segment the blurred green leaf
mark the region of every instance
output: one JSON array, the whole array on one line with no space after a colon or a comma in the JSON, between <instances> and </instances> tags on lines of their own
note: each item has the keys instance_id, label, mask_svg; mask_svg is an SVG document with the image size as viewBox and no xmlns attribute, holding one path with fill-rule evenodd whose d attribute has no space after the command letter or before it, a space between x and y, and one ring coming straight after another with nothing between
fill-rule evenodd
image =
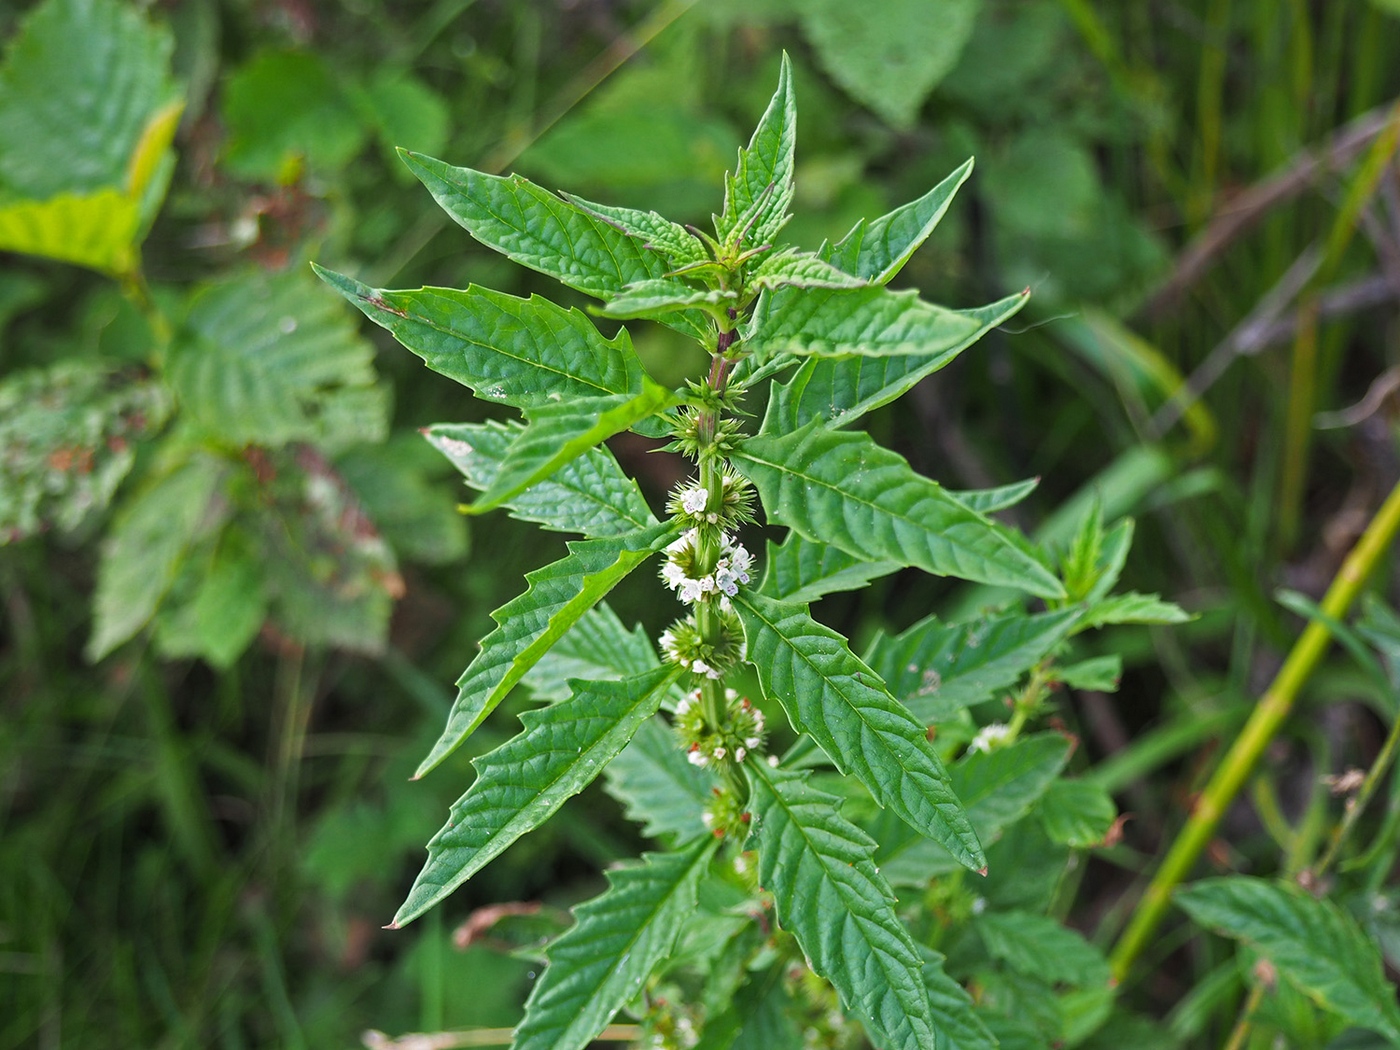
<instances>
[{"instance_id":1,"label":"blurred green leaf","mask_svg":"<svg viewBox=\"0 0 1400 1050\"><path fill-rule=\"evenodd\" d=\"M1103 843L1118 814L1113 800L1103 788L1091 782L1078 779L1060 779L1051 784L1037 804L1037 812L1043 828L1052 841L1079 848L1091 847Z\"/></svg>"},{"instance_id":2,"label":"blurred green leaf","mask_svg":"<svg viewBox=\"0 0 1400 1050\"><path fill-rule=\"evenodd\" d=\"M437 482L446 466L416 434L400 434L384 445L359 445L337 459L336 467L386 540L402 558L426 564L446 564L463 558L468 548L468 525L455 510L447 486Z\"/></svg>"}]
</instances>

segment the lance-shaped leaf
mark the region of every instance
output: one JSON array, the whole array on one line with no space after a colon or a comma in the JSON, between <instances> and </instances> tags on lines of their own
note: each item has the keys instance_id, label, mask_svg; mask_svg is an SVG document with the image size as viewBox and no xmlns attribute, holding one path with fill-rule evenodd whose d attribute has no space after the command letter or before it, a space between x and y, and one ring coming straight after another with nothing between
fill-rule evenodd
<instances>
[{"instance_id":1,"label":"lance-shaped leaf","mask_svg":"<svg viewBox=\"0 0 1400 1050\"><path fill-rule=\"evenodd\" d=\"M816 254L789 249L763 256L746 283L751 290L772 289L784 287L809 288L857 288L866 286L868 282L862 278L853 276L825 261Z\"/></svg>"},{"instance_id":2,"label":"lance-shaped leaf","mask_svg":"<svg viewBox=\"0 0 1400 1050\"><path fill-rule=\"evenodd\" d=\"M529 425L509 446L492 482L476 502L464 509L473 514L479 514L503 505L601 444L604 440L678 402L670 391L644 376L642 393L635 395L619 395L565 401L535 406L526 410Z\"/></svg>"},{"instance_id":3,"label":"lance-shaped leaf","mask_svg":"<svg viewBox=\"0 0 1400 1050\"><path fill-rule=\"evenodd\" d=\"M526 592L491 614L499 626L481 641L480 651L457 682L458 693L441 736L414 775L421 778L453 751L481 722L569 627L611 590L613 586L672 538L676 529L667 523L619 537L570 543L567 557L526 575L529 586Z\"/></svg>"},{"instance_id":4,"label":"lance-shaped leaf","mask_svg":"<svg viewBox=\"0 0 1400 1050\"><path fill-rule=\"evenodd\" d=\"M773 600L743 591L733 602L744 628L749 658L756 666L765 695L779 699L795 728L812 736L841 771L853 773L868 789L878 804L890 808L921 833L936 838L973 871L986 867L981 846L957 797L950 788L948 774L926 737L926 728L889 694L877 676L851 653L840 635L812 619L803 605Z\"/></svg>"},{"instance_id":5,"label":"lance-shaped leaf","mask_svg":"<svg viewBox=\"0 0 1400 1050\"><path fill-rule=\"evenodd\" d=\"M1007 688L1067 636L1084 614L1081 607L1029 616L1015 615L982 618L968 623L944 624L935 617L926 618L895 637L878 633L865 653L865 660L886 682L892 695L904 702L916 716L928 722L945 721L960 709L992 698L997 690Z\"/></svg>"},{"instance_id":6,"label":"lance-shaped leaf","mask_svg":"<svg viewBox=\"0 0 1400 1050\"><path fill-rule=\"evenodd\" d=\"M521 264L555 278L570 287L604 300L631 283L662 276L671 268L663 257L650 251L611 221L596 216L517 175L495 176L464 167L455 167L421 154L400 150L401 159L429 190L442 208L477 240Z\"/></svg>"},{"instance_id":7,"label":"lance-shaped leaf","mask_svg":"<svg viewBox=\"0 0 1400 1050\"><path fill-rule=\"evenodd\" d=\"M1039 478L1031 478L1023 481L993 488L976 490L950 491L950 495L977 513L986 514L994 513L1016 505L1022 501L1038 487Z\"/></svg>"},{"instance_id":8,"label":"lance-shaped leaf","mask_svg":"<svg viewBox=\"0 0 1400 1050\"><path fill-rule=\"evenodd\" d=\"M971 158L924 195L872 221L861 220L835 246L823 245L819 255L849 274L883 285L889 281L927 239L942 218L955 195L973 170L973 161Z\"/></svg>"},{"instance_id":9,"label":"lance-shaped leaf","mask_svg":"<svg viewBox=\"0 0 1400 1050\"><path fill-rule=\"evenodd\" d=\"M527 999L524 1018L515 1032L512 1050L581 1050L597 1037L619 1009L639 993L656 964L672 954L679 931L695 909L700 879L718 843L712 836L676 853L644 854L641 861L606 873L610 885L603 894L575 909L576 923L547 949L549 964Z\"/></svg>"},{"instance_id":10,"label":"lance-shaped leaf","mask_svg":"<svg viewBox=\"0 0 1400 1050\"><path fill-rule=\"evenodd\" d=\"M792 89L792 64L785 53L778 74L778 87L759 121L747 148L739 150L739 162L733 175L726 175L724 182L724 214L720 221L720 240L726 241L739 230L746 230L744 245L754 247L771 242L787 220L788 206L792 204L792 183L793 160L797 144L797 100Z\"/></svg>"},{"instance_id":11,"label":"lance-shaped leaf","mask_svg":"<svg viewBox=\"0 0 1400 1050\"><path fill-rule=\"evenodd\" d=\"M628 745L606 768L604 776L607 792L623 805L625 816L642 825L642 834L652 838L674 836L678 842L709 832L702 820L705 808L713 800L714 776L686 760L669 725L659 716L644 723Z\"/></svg>"},{"instance_id":12,"label":"lance-shaped leaf","mask_svg":"<svg viewBox=\"0 0 1400 1050\"><path fill-rule=\"evenodd\" d=\"M920 945L920 951L924 961L923 972L935 1021L947 1038L952 1050L997 1050L998 1042L974 1009L972 998L958 982L946 973L944 968L945 956Z\"/></svg>"},{"instance_id":13,"label":"lance-shaped leaf","mask_svg":"<svg viewBox=\"0 0 1400 1050\"><path fill-rule=\"evenodd\" d=\"M957 311L926 302L913 291L892 291L879 285L853 289L784 287L762 295L744 332L747 347L761 360L782 353L829 357L852 355L875 357L900 356L950 352L950 348L961 348L978 336L985 324L983 311Z\"/></svg>"},{"instance_id":14,"label":"lance-shaped leaf","mask_svg":"<svg viewBox=\"0 0 1400 1050\"><path fill-rule=\"evenodd\" d=\"M400 343L424 359L429 367L471 388L481 398L523 409L565 400L623 394L634 396L643 393L645 373L625 331L608 341L579 309L564 309L536 295L525 299L474 286L464 290L434 288L400 291L374 289L351 278L317 267L315 272L376 323L389 330Z\"/></svg>"},{"instance_id":15,"label":"lance-shaped leaf","mask_svg":"<svg viewBox=\"0 0 1400 1050\"><path fill-rule=\"evenodd\" d=\"M1396 1003L1394 988L1386 981L1378 948L1352 918L1330 901L1316 899L1298 887L1245 876L1206 879L1177 892L1175 899L1195 921L1251 945L1274 964L1278 972L1322 1006L1357 1025L1378 1032L1393 1044L1400 1044L1400 1009Z\"/></svg>"},{"instance_id":16,"label":"lance-shaped leaf","mask_svg":"<svg viewBox=\"0 0 1400 1050\"><path fill-rule=\"evenodd\" d=\"M429 858L392 922L396 928L414 919L444 898L523 835L540 825L568 799L588 785L626 744L642 723L657 712L663 692L681 673L679 668L664 667L618 682L573 682L573 695L567 701L520 715L525 730L498 748L474 760L478 775L470 789L452 806L448 822L428 844Z\"/></svg>"},{"instance_id":17,"label":"lance-shaped leaf","mask_svg":"<svg viewBox=\"0 0 1400 1050\"><path fill-rule=\"evenodd\" d=\"M835 426L847 425L874 409L896 400L923 378L945 366L988 331L1004 323L1022 307L1029 296L1022 293L979 308L960 312L967 325L959 324L945 342L925 344L917 353L883 357L811 358L804 361L788 382L774 385L763 430L778 433L797 429L812 419L821 419Z\"/></svg>"},{"instance_id":18,"label":"lance-shaped leaf","mask_svg":"<svg viewBox=\"0 0 1400 1050\"><path fill-rule=\"evenodd\" d=\"M925 1050L938 1044L918 949L893 909L895 897L873 862L874 842L838 814L838 799L807 784L806 774L770 769L762 763L749 764L761 884L772 893L779 923L796 937L814 971L834 984L845 1005L868 1026L876 1044L889 1050Z\"/></svg>"},{"instance_id":19,"label":"lance-shaped leaf","mask_svg":"<svg viewBox=\"0 0 1400 1050\"><path fill-rule=\"evenodd\" d=\"M737 293L731 290L697 288L673 277L640 282L625 289L598 311L602 315L616 318L659 317L664 314L694 308L703 308L712 312L721 311L739 299Z\"/></svg>"},{"instance_id":20,"label":"lance-shaped leaf","mask_svg":"<svg viewBox=\"0 0 1400 1050\"><path fill-rule=\"evenodd\" d=\"M523 683L539 701L553 703L567 699L571 691L567 681L574 678L595 681L632 677L660 666L652 641L640 625L629 632L605 601L585 612L523 678Z\"/></svg>"},{"instance_id":21,"label":"lance-shaped leaf","mask_svg":"<svg viewBox=\"0 0 1400 1050\"><path fill-rule=\"evenodd\" d=\"M708 260L709 256L703 243L679 224L665 218L654 211L642 211L629 208L603 205L587 201L573 194L564 194L565 199L576 206L616 227L629 236L638 240L646 248L663 254L672 266L677 268Z\"/></svg>"},{"instance_id":22,"label":"lance-shaped leaf","mask_svg":"<svg viewBox=\"0 0 1400 1050\"><path fill-rule=\"evenodd\" d=\"M553 531L580 532L593 538L620 535L657 524L635 481L624 474L607 446L599 445L561 467L548 478L505 502L513 517L537 523ZM470 486L480 491L490 488L498 475L508 450L526 429L519 422L479 424L440 424L424 429L424 437L456 466Z\"/></svg>"},{"instance_id":23,"label":"lance-shaped leaf","mask_svg":"<svg viewBox=\"0 0 1400 1050\"><path fill-rule=\"evenodd\" d=\"M896 571L903 566L896 561L871 561L827 544L810 540L791 530L780 545L768 540L765 575L759 590L765 595L798 603L809 603L829 593L858 589L873 579Z\"/></svg>"},{"instance_id":24,"label":"lance-shaped leaf","mask_svg":"<svg viewBox=\"0 0 1400 1050\"><path fill-rule=\"evenodd\" d=\"M902 457L877 445L868 435L825 430L815 421L800 430L778 436L762 434L747 439L734 454L733 461L756 484L769 522L788 526L806 537L873 560L895 561L939 575L1019 588L1044 598L1063 597L1063 587L1023 538L969 509L934 482L916 474Z\"/></svg>"}]
</instances>

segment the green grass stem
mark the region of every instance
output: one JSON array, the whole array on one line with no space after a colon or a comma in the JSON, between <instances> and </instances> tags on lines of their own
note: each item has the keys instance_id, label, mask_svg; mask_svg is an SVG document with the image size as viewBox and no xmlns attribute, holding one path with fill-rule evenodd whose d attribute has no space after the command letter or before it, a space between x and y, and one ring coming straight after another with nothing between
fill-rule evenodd
<instances>
[{"instance_id":1,"label":"green grass stem","mask_svg":"<svg viewBox=\"0 0 1400 1050\"><path fill-rule=\"evenodd\" d=\"M1318 666L1329 645L1332 635L1323 623L1315 619L1307 625L1237 739L1210 780L1134 912L1128 926L1116 944L1109 960L1113 980L1121 983L1163 919L1176 886L1183 881L1210 840L1229 805L1234 801L1263 753L1288 716L1301 689ZM1336 619L1344 617L1400 528L1400 484L1396 485L1343 563L1320 605L1323 612Z\"/></svg>"}]
</instances>

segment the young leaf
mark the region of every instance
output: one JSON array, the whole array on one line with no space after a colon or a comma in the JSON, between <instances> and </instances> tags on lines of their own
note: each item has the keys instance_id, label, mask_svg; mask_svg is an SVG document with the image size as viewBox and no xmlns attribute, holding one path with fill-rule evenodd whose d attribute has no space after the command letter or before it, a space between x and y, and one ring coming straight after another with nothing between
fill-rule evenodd
<instances>
[{"instance_id":1,"label":"young leaf","mask_svg":"<svg viewBox=\"0 0 1400 1050\"><path fill-rule=\"evenodd\" d=\"M826 431L815 421L800 430L775 436L763 433L745 440L732 459L757 486L769 522L788 526L806 537L870 559L896 561L934 574L1020 588L1043 598L1064 597L1060 583L1024 540L951 498L940 485L914 473L900 456L877 445L867 434Z\"/></svg>"},{"instance_id":2,"label":"young leaf","mask_svg":"<svg viewBox=\"0 0 1400 1050\"><path fill-rule=\"evenodd\" d=\"M765 255L748 279L747 286L752 290L773 289L785 287L808 288L857 288L866 286L867 281L842 271L815 254L788 249L776 253Z\"/></svg>"},{"instance_id":3,"label":"young leaf","mask_svg":"<svg viewBox=\"0 0 1400 1050\"><path fill-rule=\"evenodd\" d=\"M1058 668L1057 676L1060 681L1073 688L1111 692L1116 691L1122 674L1122 658L1120 654L1110 654L1105 656L1096 657Z\"/></svg>"},{"instance_id":4,"label":"young leaf","mask_svg":"<svg viewBox=\"0 0 1400 1050\"><path fill-rule=\"evenodd\" d=\"M673 538L676 529L667 523L619 537L570 543L567 557L526 575L529 586L525 593L491 614L499 626L482 640L480 651L458 681L458 693L442 734L415 774L415 778L424 776L466 739L524 675L577 619L606 595L615 584Z\"/></svg>"},{"instance_id":5,"label":"young leaf","mask_svg":"<svg viewBox=\"0 0 1400 1050\"><path fill-rule=\"evenodd\" d=\"M988 489L974 490L952 491L949 494L973 511L982 514L992 514L1016 505L1022 501L1038 487L1039 478L1031 478L1023 481Z\"/></svg>"},{"instance_id":6,"label":"young leaf","mask_svg":"<svg viewBox=\"0 0 1400 1050\"><path fill-rule=\"evenodd\" d=\"M935 1022L945 1035L952 1050L998 1050L998 1043L974 1009L972 998L960 984L946 973L944 967L945 957L932 949L920 946L923 963L922 971Z\"/></svg>"},{"instance_id":7,"label":"young leaf","mask_svg":"<svg viewBox=\"0 0 1400 1050\"><path fill-rule=\"evenodd\" d=\"M760 591L767 596L797 603L809 603L828 593L858 589L871 580L898 570L902 565L892 561L870 561L826 544L806 539L795 531L790 531L782 544L776 545L770 540L767 545L766 568Z\"/></svg>"},{"instance_id":8,"label":"young leaf","mask_svg":"<svg viewBox=\"0 0 1400 1050\"><path fill-rule=\"evenodd\" d=\"M348 277L317 267L315 272L370 318L390 331L400 343L424 359L429 367L471 388L482 399L523 408L607 395L641 395L646 375L624 329L612 340L605 339L579 309L564 309L538 296L525 299L473 286L464 291L436 288L405 291L374 289Z\"/></svg>"},{"instance_id":9,"label":"young leaf","mask_svg":"<svg viewBox=\"0 0 1400 1050\"><path fill-rule=\"evenodd\" d=\"M1164 601L1158 595L1146 595L1135 592L1126 592L1103 599L1091 606L1086 613L1078 629L1085 630L1111 624L1177 624L1191 621L1193 617L1173 603Z\"/></svg>"},{"instance_id":10,"label":"young leaf","mask_svg":"<svg viewBox=\"0 0 1400 1050\"><path fill-rule=\"evenodd\" d=\"M96 661L136 634L150 619L173 582L191 545L200 534L217 528L227 510L210 507L223 471L213 459L197 458L181 464L152 483L124 504L103 547L94 606L94 629L85 651L89 660Z\"/></svg>"},{"instance_id":11,"label":"young leaf","mask_svg":"<svg viewBox=\"0 0 1400 1050\"><path fill-rule=\"evenodd\" d=\"M601 219L641 242L645 248L663 254L674 268L708 260L709 256L703 243L683 227L652 211L646 212L634 209L596 204L572 194L563 194L565 199L579 208Z\"/></svg>"},{"instance_id":12,"label":"young leaf","mask_svg":"<svg viewBox=\"0 0 1400 1050\"><path fill-rule=\"evenodd\" d=\"M712 310L722 310L729 304L737 301L737 292L724 289L699 289L673 277L640 282L627 287L598 311L601 315L622 319L641 317L657 318L671 312L698 307Z\"/></svg>"},{"instance_id":13,"label":"young leaf","mask_svg":"<svg viewBox=\"0 0 1400 1050\"><path fill-rule=\"evenodd\" d=\"M473 514L483 513L507 503L615 435L677 402L672 392L644 376L642 392L635 395L618 395L571 400L535 406L525 410L529 425L508 447L492 481L476 502L464 509Z\"/></svg>"},{"instance_id":14,"label":"young leaf","mask_svg":"<svg viewBox=\"0 0 1400 1050\"><path fill-rule=\"evenodd\" d=\"M1101 844L1111 828L1118 814L1111 796L1099 785L1080 779L1060 779L1051 784L1037 804L1037 813L1043 828L1052 841L1078 848L1086 848Z\"/></svg>"},{"instance_id":15,"label":"young leaf","mask_svg":"<svg viewBox=\"0 0 1400 1050\"><path fill-rule=\"evenodd\" d=\"M885 357L807 358L788 382L773 385L763 432L780 433L795 430L811 420L820 419L834 427L848 425L870 411L896 400L922 379L945 366L988 331L1004 323L1022 307L1029 297L1022 293L979 308L960 312L971 326L952 341L923 345L917 353Z\"/></svg>"},{"instance_id":16,"label":"young leaf","mask_svg":"<svg viewBox=\"0 0 1400 1050\"><path fill-rule=\"evenodd\" d=\"M449 215L482 243L521 264L558 279L566 285L600 299L609 299L625 286L643 280L662 277L671 267L661 255L650 251L613 222L600 218L519 176L494 176L467 168L454 167L424 155L401 150L399 155Z\"/></svg>"},{"instance_id":17,"label":"young leaf","mask_svg":"<svg viewBox=\"0 0 1400 1050\"><path fill-rule=\"evenodd\" d=\"M634 479L625 475L606 446L600 445L561 466L554 474L506 502L512 516L554 531L580 532L592 538L620 535L657 524ZM493 485L508 451L526 428L514 421L479 424L440 424L424 429L424 435L464 476L468 485L483 492Z\"/></svg>"},{"instance_id":18,"label":"young leaf","mask_svg":"<svg viewBox=\"0 0 1400 1050\"><path fill-rule=\"evenodd\" d=\"M203 429L229 445L257 444L276 447L295 441L312 441L324 447L342 448L364 441L382 441L388 430L388 405L376 383L373 346L357 332L357 326L343 306L321 293L311 277L299 272L276 276L252 273L202 289L194 295L171 355L170 373L184 409ZM378 408L342 416L329 406L344 397L356 398L356 406ZM362 406L358 398L368 393L377 399Z\"/></svg>"},{"instance_id":19,"label":"young leaf","mask_svg":"<svg viewBox=\"0 0 1400 1050\"><path fill-rule=\"evenodd\" d=\"M764 694L779 699L795 729L811 735L841 771L855 774L881 806L887 806L916 829L942 842L959 861L975 871L985 866L985 857L960 802L950 788L947 772L925 737L926 728L888 693L876 675L852 655L840 635L811 619L805 606L769 599L751 592L742 592L733 601L744 628L749 658L757 669Z\"/></svg>"},{"instance_id":20,"label":"young leaf","mask_svg":"<svg viewBox=\"0 0 1400 1050\"><path fill-rule=\"evenodd\" d=\"M1385 980L1381 957L1375 945L1354 920L1330 901L1316 899L1297 886L1245 876L1206 879L1178 891L1175 899L1195 921L1250 945L1271 961L1280 973L1322 1006L1354 1024L1382 1034L1393 1044L1400 1043L1400 1012L1393 987Z\"/></svg>"},{"instance_id":21,"label":"young leaf","mask_svg":"<svg viewBox=\"0 0 1400 1050\"><path fill-rule=\"evenodd\" d=\"M938 1044L920 958L914 942L894 911L895 897L873 862L874 843L839 814L836 798L809 786L805 774L770 769L762 763L749 763L761 884L772 893L779 923L796 937L814 972L833 983L846 1006L868 1026L876 1044L891 1050L925 1050Z\"/></svg>"},{"instance_id":22,"label":"young leaf","mask_svg":"<svg viewBox=\"0 0 1400 1050\"><path fill-rule=\"evenodd\" d=\"M785 224L794 189L793 178L796 128L796 108L790 61L785 53L782 58L778 86L747 147L740 150L735 174L726 177L726 192L719 233L722 241L747 228L743 243L746 248L770 243Z\"/></svg>"},{"instance_id":23,"label":"young leaf","mask_svg":"<svg viewBox=\"0 0 1400 1050\"><path fill-rule=\"evenodd\" d=\"M873 357L906 356L925 357L932 353L948 354L948 360L982 332L986 311L1001 304L970 311L955 311L926 302L913 291L891 291L878 285L860 288L783 288L762 294L744 331L745 345L759 360L785 353L823 357L854 355Z\"/></svg>"},{"instance_id":24,"label":"young leaf","mask_svg":"<svg viewBox=\"0 0 1400 1050\"><path fill-rule=\"evenodd\" d=\"M678 932L696 906L698 883L718 844L711 836L677 853L645 854L640 862L607 872L609 887L603 894L575 909L576 923L547 949L549 964L526 1000L525 1016L514 1035L513 1050L583 1050L604 1028L620 1008L638 994L655 966L672 953Z\"/></svg>"},{"instance_id":25,"label":"young leaf","mask_svg":"<svg viewBox=\"0 0 1400 1050\"><path fill-rule=\"evenodd\" d=\"M474 760L479 775L466 794L453 804L448 822L428 844L429 858L392 922L396 928L414 919L443 899L516 840L549 818L567 799L586 787L625 745L643 722L657 711L663 691L681 674L679 668L664 667L618 682L574 682L571 699L545 708L527 711L520 716L525 730L496 749Z\"/></svg>"},{"instance_id":26,"label":"young leaf","mask_svg":"<svg viewBox=\"0 0 1400 1050\"><path fill-rule=\"evenodd\" d=\"M962 624L947 625L930 616L895 637L877 634L864 655L867 663L887 684L891 693L925 722L943 721L953 716L959 709L991 699L997 690L1007 688L1063 640L1083 615L1083 609L1075 608L1030 616L1016 615L988 617Z\"/></svg>"},{"instance_id":27,"label":"young leaf","mask_svg":"<svg viewBox=\"0 0 1400 1050\"><path fill-rule=\"evenodd\" d=\"M818 254L845 272L879 285L887 284L931 234L947 210L953 198L972 171L974 160L970 159L921 197L873 221L860 220L835 246L823 245Z\"/></svg>"}]
</instances>

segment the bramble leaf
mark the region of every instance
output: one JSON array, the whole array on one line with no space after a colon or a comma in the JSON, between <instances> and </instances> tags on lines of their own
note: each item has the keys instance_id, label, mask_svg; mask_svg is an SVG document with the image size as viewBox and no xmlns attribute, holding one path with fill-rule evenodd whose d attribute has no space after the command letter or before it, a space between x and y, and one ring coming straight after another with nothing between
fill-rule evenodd
<instances>
[{"instance_id":1,"label":"bramble leaf","mask_svg":"<svg viewBox=\"0 0 1400 1050\"><path fill-rule=\"evenodd\" d=\"M760 361L785 353L822 357L864 356L871 357L947 355L933 367L944 364L984 332L988 313L1008 314L1007 307L1024 304L1026 293L975 310L957 311L925 302L913 290L893 291L878 285L859 288L783 288L762 294L743 332L746 346Z\"/></svg>"},{"instance_id":2,"label":"bramble leaf","mask_svg":"<svg viewBox=\"0 0 1400 1050\"><path fill-rule=\"evenodd\" d=\"M812 787L803 775L751 762L747 767L751 781L761 885L772 893L779 923L796 937L814 971L834 984L845 1005L867 1025L877 1045L894 1050L925 1050L938 1044L922 968L923 962L912 939L894 911L895 897L873 862L874 842L838 814L838 799Z\"/></svg>"},{"instance_id":3,"label":"bramble leaf","mask_svg":"<svg viewBox=\"0 0 1400 1050\"><path fill-rule=\"evenodd\" d=\"M944 367L974 342L1015 314L1028 299L1023 293L980 308L959 312L971 327L961 328L946 341L925 343L914 353L885 357L807 358L787 382L774 385L762 432L781 433L797 429L812 419L821 419L836 427L848 425L868 412L896 400L926 376Z\"/></svg>"},{"instance_id":4,"label":"bramble leaf","mask_svg":"<svg viewBox=\"0 0 1400 1050\"><path fill-rule=\"evenodd\" d=\"M877 445L868 435L828 431L814 421L798 431L777 436L761 433L744 441L733 457L735 464L755 483L770 523L786 525L806 537L873 560L895 561L938 575L1020 588L1043 598L1063 597L1063 587L1025 540L966 507L936 483L914 473L902 457Z\"/></svg>"},{"instance_id":5,"label":"bramble leaf","mask_svg":"<svg viewBox=\"0 0 1400 1050\"><path fill-rule=\"evenodd\" d=\"M778 86L758 124L747 147L740 150L735 173L726 177L725 201L719 225L720 241L727 241L738 231L747 229L743 242L746 248L770 243L786 223L794 189L793 179L796 127L796 108L790 61L785 53L782 58Z\"/></svg>"},{"instance_id":6,"label":"bramble leaf","mask_svg":"<svg viewBox=\"0 0 1400 1050\"><path fill-rule=\"evenodd\" d=\"M1320 1005L1357 1025L1378 1032L1393 1044L1400 1044L1400 1008L1396 1004L1394 988L1386 981L1378 948L1354 920L1330 901L1316 899L1298 887L1246 876L1205 879L1178 891L1174 898L1195 921L1250 945L1273 963L1278 972Z\"/></svg>"},{"instance_id":7,"label":"bramble leaf","mask_svg":"<svg viewBox=\"0 0 1400 1050\"><path fill-rule=\"evenodd\" d=\"M579 309L565 309L537 296L524 299L474 286L464 290L433 288L405 291L377 290L346 276L316 267L317 274L376 323L389 330L400 343L424 359L429 367L471 388L479 398L524 409L566 400L623 394L637 396L645 390L645 373L624 329L612 340L605 339Z\"/></svg>"},{"instance_id":8,"label":"bramble leaf","mask_svg":"<svg viewBox=\"0 0 1400 1050\"><path fill-rule=\"evenodd\" d=\"M800 603L809 603L828 593L858 589L873 579L899 570L903 566L893 561L870 561L830 545L806 539L796 531L791 531L780 545L768 540L765 574L759 590L766 596Z\"/></svg>"},{"instance_id":9,"label":"bramble leaf","mask_svg":"<svg viewBox=\"0 0 1400 1050\"><path fill-rule=\"evenodd\" d=\"M970 159L921 197L871 221L861 220L835 245L823 245L818 254L841 270L879 285L886 284L929 237L947 210L957 192L970 175L974 161Z\"/></svg>"},{"instance_id":10,"label":"bramble leaf","mask_svg":"<svg viewBox=\"0 0 1400 1050\"><path fill-rule=\"evenodd\" d=\"M453 805L448 823L429 841L429 857L393 922L397 928L434 906L522 835L540 825L568 799L589 784L630 739L640 725L657 711L663 691L682 673L679 668L665 667L619 682L574 682L570 700L521 714L525 730L501 746L473 761L479 775L466 794Z\"/></svg>"},{"instance_id":11,"label":"bramble leaf","mask_svg":"<svg viewBox=\"0 0 1400 1050\"><path fill-rule=\"evenodd\" d=\"M480 651L458 681L458 693L443 733L414 775L421 778L453 751L480 723L570 626L610 591L614 585L675 536L675 526L666 523L616 538L569 542L569 555L526 576L529 586L526 592L491 614L499 626L482 640Z\"/></svg>"},{"instance_id":12,"label":"bramble leaf","mask_svg":"<svg viewBox=\"0 0 1400 1050\"><path fill-rule=\"evenodd\" d=\"M559 468L549 477L505 502L513 518L535 522L552 531L579 532L591 537L620 535L657 524L634 479L625 475L606 446L599 445ZM440 424L424 429L424 435L464 476L468 485L482 492L492 486L510 447L526 429L521 423L513 422L476 424Z\"/></svg>"},{"instance_id":13,"label":"bramble leaf","mask_svg":"<svg viewBox=\"0 0 1400 1050\"><path fill-rule=\"evenodd\" d=\"M765 694L779 699L795 728L812 736L841 771L853 773L867 788L878 803L891 809L921 833L938 839L966 866L976 871L986 865L981 846L956 795L950 790L948 773L927 740L925 727L889 694L877 676L851 653L840 635L811 619L804 605L772 600L755 593L743 592L733 600L745 632L749 658L756 668Z\"/></svg>"},{"instance_id":14,"label":"bramble leaf","mask_svg":"<svg viewBox=\"0 0 1400 1050\"><path fill-rule=\"evenodd\" d=\"M581 1050L596 1038L620 1008L635 997L658 962L670 956L681 928L695 909L699 881L718 843L711 837L676 853L645 853L640 861L608 872L609 887L603 894L575 908L576 923L547 948L549 963L526 1002L525 1016L514 1035L513 1050Z\"/></svg>"},{"instance_id":15,"label":"bramble leaf","mask_svg":"<svg viewBox=\"0 0 1400 1050\"><path fill-rule=\"evenodd\" d=\"M388 428L387 392L376 383L373 346L359 334L351 317L340 304L317 292L314 281L300 273L277 275L251 273L202 289L194 295L171 353L170 376L190 419L228 445L256 444L275 447L295 441L312 441L324 448L339 449L364 441L383 441Z\"/></svg>"},{"instance_id":16,"label":"bramble leaf","mask_svg":"<svg viewBox=\"0 0 1400 1050\"><path fill-rule=\"evenodd\" d=\"M605 440L677 403L672 392L643 376L643 391L638 394L570 400L525 409L529 425L508 447L492 482L476 501L463 509L472 514L479 514L503 505L601 444Z\"/></svg>"},{"instance_id":17,"label":"bramble leaf","mask_svg":"<svg viewBox=\"0 0 1400 1050\"><path fill-rule=\"evenodd\" d=\"M992 698L996 691L1010 686L1069 634L1084 614L1081 607L1029 616L1013 615L986 617L967 623L948 625L931 616L896 636L877 634L863 658L885 680L891 693L924 722L945 721L960 709Z\"/></svg>"},{"instance_id":18,"label":"bramble leaf","mask_svg":"<svg viewBox=\"0 0 1400 1050\"><path fill-rule=\"evenodd\" d=\"M185 556L200 535L218 527L228 510L212 507L214 493L223 471L217 461L201 456L177 466L125 501L103 546L96 587L93 632L85 651L89 660L96 661L136 634L150 619L175 580Z\"/></svg>"}]
</instances>

